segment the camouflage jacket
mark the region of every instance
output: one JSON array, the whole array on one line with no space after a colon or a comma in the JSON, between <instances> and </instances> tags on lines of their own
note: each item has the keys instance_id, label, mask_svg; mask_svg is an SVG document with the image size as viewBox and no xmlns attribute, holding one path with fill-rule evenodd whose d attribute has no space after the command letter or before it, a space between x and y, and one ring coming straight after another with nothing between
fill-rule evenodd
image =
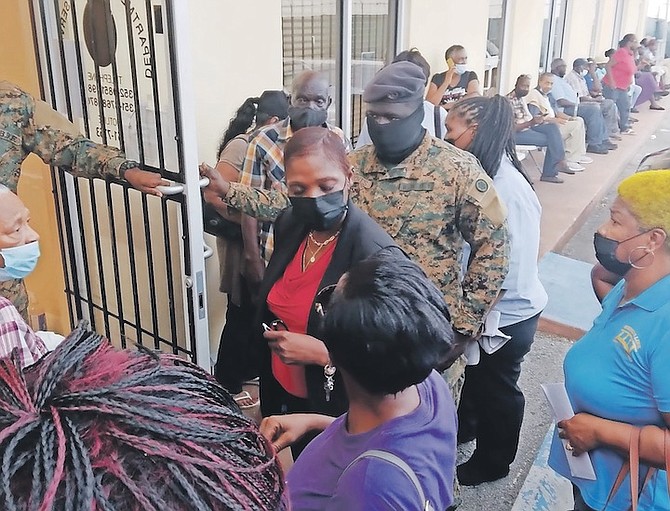
<instances>
[{"instance_id":1,"label":"camouflage jacket","mask_svg":"<svg viewBox=\"0 0 670 511\"><path fill-rule=\"evenodd\" d=\"M506 211L489 179L473 156L435 138L427 136L417 150L398 166L387 167L376 158L373 146L365 146L350 153L349 157L356 171L352 193L353 200L394 238L397 243L419 264L442 291L449 306L454 327L459 332L470 335L478 333L486 314L494 302L508 270L509 242L505 223ZM225 201L248 214L270 220L290 204L286 195L278 191L260 191L232 184ZM459 260L464 240L470 244L472 253L468 270L461 283Z\"/></svg>"},{"instance_id":2,"label":"camouflage jacket","mask_svg":"<svg viewBox=\"0 0 670 511\"><path fill-rule=\"evenodd\" d=\"M74 125L44 102L37 100L11 83L0 80L0 182L16 193L22 163L30 153L34 153L46 163L59 167L77 176L90 177L103 177L107 175L121 178L125 169L137 166L136 162L128 161L120 150L95 143L82 136Z\"/></svg>"}]
</instances>

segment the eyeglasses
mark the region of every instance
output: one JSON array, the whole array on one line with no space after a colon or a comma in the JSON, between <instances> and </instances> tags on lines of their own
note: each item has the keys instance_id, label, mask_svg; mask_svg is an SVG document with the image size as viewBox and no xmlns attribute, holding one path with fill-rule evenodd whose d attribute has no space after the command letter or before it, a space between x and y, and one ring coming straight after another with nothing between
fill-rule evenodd
<instances>
[{"instance_id":1,"label":"eyeglasses","mask_svg":"<svg viewBox=\"0 0 670 511\"><path fill-rule=\"evenodd\" d=\"M318 292L315 297L315 303L314 307L316 312L322 317L326 316L327 311L328 303L329 305L333 293L336 287L336 284L332 284L325 287Z\"/></svg>"}]
</instances>

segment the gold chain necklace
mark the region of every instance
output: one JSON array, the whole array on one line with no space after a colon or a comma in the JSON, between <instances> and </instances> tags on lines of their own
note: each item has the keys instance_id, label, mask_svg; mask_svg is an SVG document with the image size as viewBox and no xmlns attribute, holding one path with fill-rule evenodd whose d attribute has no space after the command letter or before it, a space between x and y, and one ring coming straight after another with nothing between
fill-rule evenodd
<instances>
[{"instance_id":1,"label":"gold chain necklace","mask_svg":"<svg viewBox=\"0 0 670 511\"><path fill-rule=\"evenodd\" d=\"M308 242L303 253L303 271L309 264L313 264L316 260L316 258L320 251L337 238L341 230L339 230L323 242L318 242L314 237L311 231L308 235ZM309 246L309 242L313 243L318 247L313 253L310 249L311 255L307 263L306 250Z\"/></svg>"}]
</instances>

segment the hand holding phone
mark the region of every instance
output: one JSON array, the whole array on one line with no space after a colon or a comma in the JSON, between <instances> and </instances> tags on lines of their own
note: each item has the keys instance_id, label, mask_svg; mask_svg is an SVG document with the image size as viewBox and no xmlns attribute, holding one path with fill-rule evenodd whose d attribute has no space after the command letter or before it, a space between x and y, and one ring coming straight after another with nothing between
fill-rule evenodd
<instances>
[{"instance_id":1,"label":"hand holding phone","mask_svg":"<svg viewBox=\"0 0 670 511\"><path fill-rule=\"evenodd\" d=\"M450 70L455 68L455 63L453 59L454 58L449 57L447 60L447 70Z\"/></svg>"}]
</instances>

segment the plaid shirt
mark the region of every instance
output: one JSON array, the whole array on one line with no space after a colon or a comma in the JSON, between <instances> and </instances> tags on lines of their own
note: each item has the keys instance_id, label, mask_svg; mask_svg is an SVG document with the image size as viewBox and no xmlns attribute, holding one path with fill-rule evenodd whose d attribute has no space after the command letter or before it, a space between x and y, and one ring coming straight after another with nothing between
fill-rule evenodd
<instances>
[{"instance_id":1,"label":"plaid shirt","mask_svg":"<svg viewBox=\"0 0 670 511\"><path fill-rule=\"evenodd\" d=\"M23 368L33 364L48 352L43 342L30 328L24 321L11 301L0 296L0 358L4 358L10 356L13 350L17 351L19 364Z\"/></svg>"},{"instance_id":2,"label":"plaid shirt","mask_svg":"<svg viewBox=\"0 0 670 511\"><path fill-rule=\"evenodd\" d=\"M284 173L283 153L286 144L293 134L289 117L284 120L259 130L249 144L239 179L240 184L266 190L276 189L286 192ZM269 222L259 222L260 226L259 239L260 255L268 264L274 248L273 223ZM328 128L340 136L348 152L350 149L350 143L340 128L327 124Z\"/></svg>"},{"instance_id":3,"label":"plaid shirt","mask_svg":"<svg viewBox=\"0 0 670 511\"><path fill-rule=\"evenodd\" d=\"M513 90L507 96L511 103L514 112L515 120L516 124L521 124L528 121L532 120L532 116L529 111L528 107L526 103L525 98L518 98Z\"/></svg>"}]
</instances>

